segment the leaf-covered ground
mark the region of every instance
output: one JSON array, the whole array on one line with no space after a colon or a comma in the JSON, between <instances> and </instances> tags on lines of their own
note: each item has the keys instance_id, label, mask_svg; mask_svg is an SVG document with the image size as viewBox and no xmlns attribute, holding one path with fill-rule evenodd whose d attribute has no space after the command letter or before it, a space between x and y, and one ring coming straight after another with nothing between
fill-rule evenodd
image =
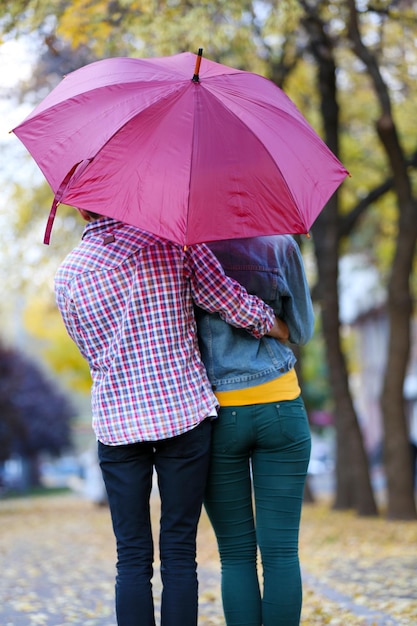
<instances>
[{"instance_id":1,"label":"leaf-covered ground","mask_svg":"<svg viewBox=\"0 0 417 626\"><path fill-rule=\"evenodd\" d=\"M304 595L303 624L314 624L386 626L417 626L417 522L391 522L381 518L359 518L353 513L330 511L326 505L305 505L303 513L300 541L300 553L304 576Z\"/></svg>"},{"instance_id":2,"label":"leaf-covered ground","mask_svg":"<svg viewBox=\"0 0 417 626\"><path fill-rule=\"evenodd\" d=\"M115 626L113 605L114 583L114 542L107 507L97 507L75 495L0 501L0 626ZM301 626L332 624L344 626L417 626L417 522L389 522L383 519L358 518L353 514L330 511L324 503L304 507L300 543L300 551L304 581L304 600ZM214 535L204 514L199 529L200 626L224 626L219 591L219 568ZM160 591L159 577L156 572L154 586L157 599ZM153 516L158 517L158 507L155 503Z\"/></svg>"}]
</instances>

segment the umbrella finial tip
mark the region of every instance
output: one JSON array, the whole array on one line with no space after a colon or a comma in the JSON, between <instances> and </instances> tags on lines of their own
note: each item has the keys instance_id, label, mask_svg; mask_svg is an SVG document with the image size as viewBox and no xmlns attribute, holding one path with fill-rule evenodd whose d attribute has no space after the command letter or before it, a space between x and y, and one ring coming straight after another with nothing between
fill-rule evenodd
<instances>
[{"instance_id":1,"label":"umbrella finial tip","mask_svg":"<svg viewBox=\"0 0 417 626\"><path fill-rule=\"evenodd\" d=\"M199 82L199 71L202 57L203 49L204 48L199 48L195 66L194 74L192 80L194 82Z\"/></svg>"}]
</instances>

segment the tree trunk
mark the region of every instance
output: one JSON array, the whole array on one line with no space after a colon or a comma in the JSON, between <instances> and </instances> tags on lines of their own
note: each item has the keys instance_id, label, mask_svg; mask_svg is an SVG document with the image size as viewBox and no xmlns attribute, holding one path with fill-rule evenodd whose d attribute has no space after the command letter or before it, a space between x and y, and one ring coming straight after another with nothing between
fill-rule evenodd
<instances>
[{"instance_id":1,"label":"tree trunk","mask_svg":"<svg viewBox=\"0 0 417 626\"><path fill-rule=\"evenodd\" d=\"M390 519L417 519L417 514L414 493L411 456L407 426L403 386L410 353L411 331L411 320L413 309L413 303L410 285L410 280L416 248L417 236L417 202L413 199L406 166L400 157L397 162L392 164L400 214L399 219L397 243L388 289L388 300L389 336L386 368L381 399L381 406L384 428L384 459L387 481L388 500L387 515ZM396 137L395 128L386 122L377 126L381 140L391 155L391 160L399 152L395 149Z\"/></svg>"},{"instance_id":2,"label":"tree trunk","mask_svg":"<svg viewBox=\"0 0 417 626\"><path fill-rule=\"evenodd\" d=\"M337 439L336 482L337 487L334 507L340 509L354 508L360 515L377 515L377 509L370 478L368 460L364 447L362 435L354 408L348 382L347 368L340 342L340 330L338 296L339 222L337 195L334 195L313 226L314 240L319 278L320 298L322 314L322 325L326 349L330 380L336 408L335 422ZM336 85L336 70L331 42L326 34L323 24L315 12L303 2L307 15L304 24L309 36L311 51L318 64L319 91L321 98L321 111L326 143L334 153L338 156L339 118Z\"/></svg>"},{"instance_id":3,"label":"tree trunk","mask_svg":"<svg viewBox=\"0 0 417 626\"><path fill-rule=\"evenodd\" d=\"M412 301L410 281L417 240L417 202L413 195L407 164L392 115L390 95L376 58L364 44L361 37L355 0L346 0L350 13L349 34L356 55L365 65L372 81L381 110L381 114L377 123L377 131L391 168L399 215L397 242L388 289L388 302L389 334L387 358L381 402L384 430L384 457L388 491L388 517L392 519L413 519L417 518L411 469L410 449L407 432L403 391L403 385L410 352Z\"/></svg>"},{"instance_id":4,"label":"tree trunk","mask_svg":"<svg viewBox=\"0 0 417 626\"><path fill-rule=\"evenodd\" d=\"M333 198L313 228L318 268L320 291L319 297L322 311L322 325L328 365L330 382L335 405L336 451L336 491L334 505L334 509L355 509L359 515L377 515L377 509L370 479L368 460L364 447L362 435L354 408L348 383L348 377L345 359L340 344L340 329L337 282L338 272L337 224L333 226L333 236L329 236L329 230L335 210Z\"/></svg>"},{"instance_id":5,"label":"tree trunk","mask_svg":"<svg viewBox=\"0 0 417 626\"><path fill-rule=\"evenodd\" d=\"M394 261L389 287L388 310L390 329L386 369L381 400L381 406L384 428L384 460L387 482L387 493L388 497L387 516L391 519L409 520L417 518L412 475L412 463L406 422L403 389L403 383L406 370L408 349L404 350L404 344L409 345L410 333L410 313L411 303L407 287L397 280L397 276L402 277L403 273L400 268L403 260ZM417 223L417 213L414 218Z\"/></svg>"},{"instance_id":6,"label":"tree trunk","mask_svg":"<svg viewBox=\"0 0 417 626\"><path fill-rule=\"evenodd\" d=\"M40 468L39 457L37 453L32 453L26 458L27 470L28 488L41 487L41 481Z\"/></svg>"}]
</instances>

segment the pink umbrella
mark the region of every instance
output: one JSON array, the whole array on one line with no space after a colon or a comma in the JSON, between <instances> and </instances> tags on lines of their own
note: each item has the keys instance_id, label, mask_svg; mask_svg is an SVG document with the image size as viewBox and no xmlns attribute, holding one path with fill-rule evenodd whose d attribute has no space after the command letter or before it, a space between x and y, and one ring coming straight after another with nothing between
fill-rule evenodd
<instances>
[{"instance_id":1,"label":"pink umbrella","mask_svg":"<svg viewBox=\"0 0 417 626\"><path fill-rule=\"evenodd\" d=\"M282 90L266 78L203 59L200 54L185 53L154 59L111 58L92 63L67 75L21 124L13 130L35 159L54 192L54 200L44 240L48 243L56 206L63 203L115 218L184 245L206 241L280 233L307 233L318 214L348 173Z\"/></svg>"}]
</instances>

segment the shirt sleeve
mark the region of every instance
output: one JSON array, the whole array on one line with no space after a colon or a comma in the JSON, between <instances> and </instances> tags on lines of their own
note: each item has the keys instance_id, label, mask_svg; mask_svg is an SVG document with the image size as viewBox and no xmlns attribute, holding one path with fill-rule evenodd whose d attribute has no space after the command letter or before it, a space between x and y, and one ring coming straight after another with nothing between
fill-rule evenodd
<instances>
[{"instance_id":1,"label":"shirt sleeve","mask_svg":"<svg viewBox=\"0 0 417 626\"><path fill-rule=\"evenodd\" d=\"M88 354L83 340L78 330L79 326L78 319L74 304L70 298L64 293L62 289L56 289L55 294L57 306L59 310L66 329L70 337L77 346L82 356L88 361Z\"/></svg>"},{"instance_id":2,"label":"shirt sleeve","mask_svg":"<svg viewBox=\"0 0 417 626\"><path fill-rule=\"evenodd\" d=\"M235 280L226 276L221 265L212 252L204 245L195 245L188 248L186 253L185 264L188 270L190 279L193 299L198 306L211 313L218 313L223 320L233 326L245 329L258 339L266 334L272 327L275 319L273 309L256 296L249 295L245 289Z\"/></svg>"}]
</instances>

